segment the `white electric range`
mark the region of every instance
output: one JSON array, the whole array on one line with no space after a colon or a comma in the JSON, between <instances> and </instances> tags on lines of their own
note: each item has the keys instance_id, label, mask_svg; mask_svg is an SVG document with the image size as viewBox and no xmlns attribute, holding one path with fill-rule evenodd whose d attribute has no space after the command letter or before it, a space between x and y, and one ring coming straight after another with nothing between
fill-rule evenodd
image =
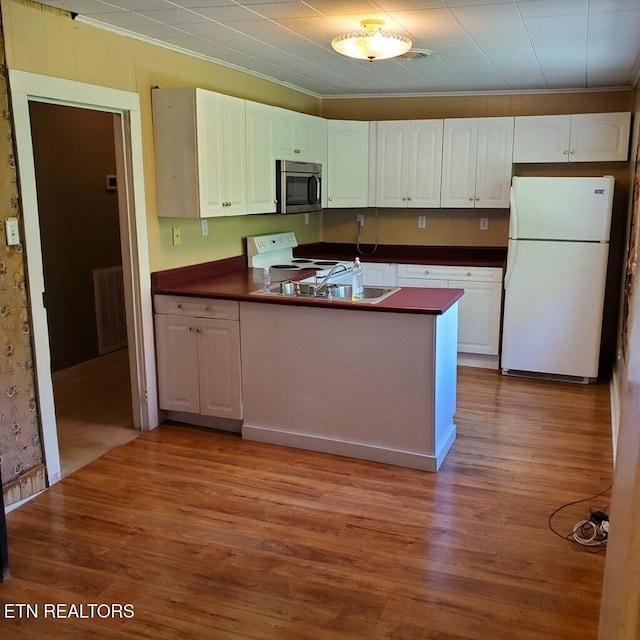
<instances>
[{"instance_id":1,"label":"white electric range","mask_svg":"<svg viewBox=\"0 0 640 640\"><path fill-rule=\"evenodd\" d=\"M334 284L346 284L351 282L351 276L355 263L348 261L327 260L307 257L294 257L293 249L299 245L293 232L283 232L275 234L247 237L247 255L249 268L269 269L271 278L275 280L284 280L288 278L295 277L302 271L308 270L315 271L314 279L321 279L329 275L327 282Z\"/></svg>"}]
</instances>

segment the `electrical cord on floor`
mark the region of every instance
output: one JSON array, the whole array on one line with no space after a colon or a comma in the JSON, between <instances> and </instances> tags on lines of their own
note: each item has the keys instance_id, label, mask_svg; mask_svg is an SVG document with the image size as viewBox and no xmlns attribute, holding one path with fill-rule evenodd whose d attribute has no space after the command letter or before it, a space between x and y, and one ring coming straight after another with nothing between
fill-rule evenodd
<instances>
[{"instance_id":1,"label":"electrical cord on floor","mask_svg":"<svg viewBox=\"0 0 640 640\"><path fill-rule=\"evenodd\" d=\"M374 240L374 245L372 250L368 252L363 251L360 246L361 240L361 236L362 224L358 221L356 221L357 226L357 230L356 247L359 254L365 256L373 255L376 251L378 247L378 213L377 208L374 208L375 221L374 222L375 233Z\"/></svg>"},{"instance_id":2,"label":"electrical cord on floor","mask_svg":"<svg viewBox=\"0 0 640 640\"><path fill-rule=\"evenodd\" d=\"M570 534L564 535L555 529L552 524L552 520L556 514L568 507L590 501L602 496L611 490L612 483L605 490L593 496L564 504L553 511L548 518L548 525L550 530L555 534L565 540L567 540L593 553L597 553L605 550L609 531L609 518L606 511L591 511L589 519L579 521L574 526Z\"/></svg>"}]
</instances>

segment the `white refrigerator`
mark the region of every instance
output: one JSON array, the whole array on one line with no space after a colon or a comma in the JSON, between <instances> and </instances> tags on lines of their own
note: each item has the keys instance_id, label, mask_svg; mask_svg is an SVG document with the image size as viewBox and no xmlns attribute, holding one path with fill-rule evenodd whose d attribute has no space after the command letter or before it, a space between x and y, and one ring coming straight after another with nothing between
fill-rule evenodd
<instances>
[{"instance_id":1,"label":"white refrigerator","mask_svg":"<svg viewBox=\"0 0 640 640\"><path fill-rule=\"evenodd\" d=\"M505 285L501 365L504 373L541 374L584 382L592 382L597 378L598 370L614 185L614 177L514 177L512 183L509 237Z\"/></svg>"}]
</instances>

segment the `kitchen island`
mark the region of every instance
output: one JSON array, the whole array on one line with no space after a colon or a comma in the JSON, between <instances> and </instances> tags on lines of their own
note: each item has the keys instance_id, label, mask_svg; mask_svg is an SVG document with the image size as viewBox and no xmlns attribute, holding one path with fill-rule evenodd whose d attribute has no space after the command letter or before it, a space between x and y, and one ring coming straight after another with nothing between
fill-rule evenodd
<instances>
[{"instance_id":1,"label":"kitchen island","mask_svg":"<svg viewBox=\"0 0 640 640\"><path fill-rule=\"evenodd\" d=\"M190 277L166 273L153 279L154 294L189 299L232 300L238 305L241 394L240 426L243 438L433 471L437 471L455 439L457 303L464 291L457 289L425 289L403 288L376 303L254 295L261 285L261 274L246 268L206 274L204 270L192 272Z\"/></svg>"}]
</instances>

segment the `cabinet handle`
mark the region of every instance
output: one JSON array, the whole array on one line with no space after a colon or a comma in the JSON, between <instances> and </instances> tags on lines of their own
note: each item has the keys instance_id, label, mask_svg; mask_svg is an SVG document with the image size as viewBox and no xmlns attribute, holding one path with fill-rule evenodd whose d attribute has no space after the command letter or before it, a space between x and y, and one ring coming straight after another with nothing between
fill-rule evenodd
<instances>
[{"instance_id":1,"label":"cabinet handle","mask_svg":"<svg viewBox=\"0 0 640 640\"><path fill-rule=\"evenodd\" d=\"M410 201L413 199L410 197L408 197L407 200Z\"/></svg>"},{"instance_id":2,"label":"cabinet handle","mask_svg":"<svg viewBox=\"0 0 640 640\"><path fill-rule=\"evenodd\" d=\"M568 151L566 148L564 151L563 149L563 154L566 155L568 155Z\"/></svg>"},{"instance_id":3,"label":"cabinet handle","mask_svg":"<svg viewBox=\"0 0 640 640\"><path fill-rule=\"evenodd\" d=\"M205 308L206 311L211 311L211 306L207 305Z\"/></svg>"},{"instance_id":4,"label":"cabinet handle","mask_svg":"<svg viewBox=\"0 0 640 640\"><path fill-rule=\"evenodd\" d=\"M194 328L193 327L189 327L189 331L192 332L194 331Z\"/></svg>"},{"instance_id":5,"label":"cabinet handle","mask_svg":"<svg viewBox=\"0 0 640 640\"><path fill-rule=\"evenodd\" d=\"M475 198L476 201L479 201L480 199L480 197L476 195Z\"/></svg>"},{"instance_id":6,"label":"cabinet handle","mask_svg":"<svg viewBox=\"0 0 640 640\"><path fill-rule=\"evenodd\" d=\"M332 197L328 197L328 200L331 201L334 199Z\"/></svg>"},{"instance_id":7,"label":"cabinet handle","mask_svg":"<svg viewBox=\"0 0 640 640\"><path fill-rule=\"evenodd\" d=\"M570 152L570 154L573 154L571 155L575 154L575 150L571 149Z\"/></svg>"},{"instance_id":8,"label":"cabinet handle","mask_svg":"<svg viewBox=\"0 0 640 640\"><path fill-rule=\"evenodd\" d=\"M201 333L201 329L199 328L197 328L196 331L197 333Z\"/></svg>"},{"instance_id":9,"label":"cabinet handle","mask_svg":"<svg viewBox=\"0 0 640 640\"><path fill-rule=\"evenodd\" d=\"M294 149L294 153L299 154L301 153L301 150L299 149Z\"/></svg>"},{"instance_id":10,"label":"cabinet handle","mask_svg":"<svg viewBox=\"0 0 640 640\"><path fill-rule=\"evenodd\" d=\"M467 272L466 275L467 277L471 277L472 275L472 273L471 272Z\"/></svg>"},{"instance_id":11,"label":"cabinet handle","mask_svg":"<svg viewBox=\"0 0 640 640\"><path fill-rule=\"evenodd\" d=\"M429 270L425 270L424 272L425 274L429 274L430 273Z\"/></svg>"},{"instance_id":12,"label":"cabinet handle","mask_svg":"<svg viewBox=\"0 0 640 640\"><path fill-rule=\"evenodd\" d=\"M180 304L177 304L177 308L180 309L184 308L183 307L182 303L178 303Z\"/></svg>"},{"instance_id":13,"label":"cabinet handle","mask_svg":"<svg viewBox=\"0 0 640 640\"><path fill-rule=\"evenodd\" d=\"M469 196L469 201L473 201L474 199L474 197L473 196Z\"/></svg>"}]
</instances>

